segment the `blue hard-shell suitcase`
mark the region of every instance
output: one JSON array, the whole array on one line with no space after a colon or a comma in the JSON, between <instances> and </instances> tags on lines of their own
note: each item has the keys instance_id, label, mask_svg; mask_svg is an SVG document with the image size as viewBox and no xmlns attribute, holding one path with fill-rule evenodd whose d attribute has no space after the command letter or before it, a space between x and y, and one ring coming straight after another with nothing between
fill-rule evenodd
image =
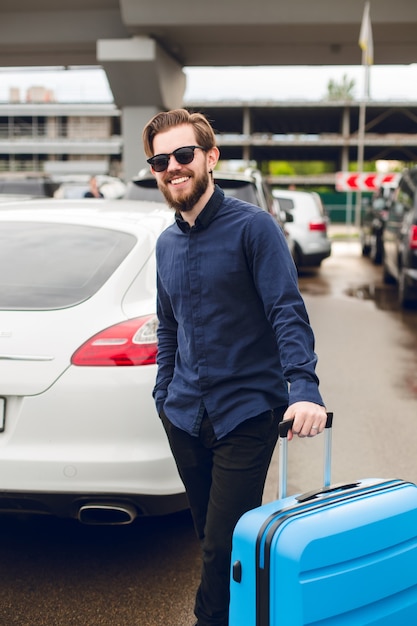
<instances>
[{"instance_id":1,"label":"blue hard-shell suitcase","mask_svg":"<svg viewBox=\"0 0 417 626\"><path fill-rule=\"evenodd\" d=\"M417 626L417 485L400 480L369 479L341 485L330 485L331 439L332 414L329 414L325 439L326 456L324 489L299 496L286 497L287 434L291 424L283 422L280 428L280 496L278 500L259 507L243 515L236 526L233 537L231 569L229 626L346 626L376 625L381 626Z\"/></svg>"}]
</instances>

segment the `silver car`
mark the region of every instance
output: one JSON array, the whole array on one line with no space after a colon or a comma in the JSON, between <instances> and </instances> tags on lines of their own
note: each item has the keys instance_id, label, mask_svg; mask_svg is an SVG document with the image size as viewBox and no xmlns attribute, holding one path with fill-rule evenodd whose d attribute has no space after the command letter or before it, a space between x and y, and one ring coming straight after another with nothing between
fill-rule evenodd
<instances>
[{"instance_id":1,"label":"silver car","mask_svg":"<svg viewBox=\"0 0 417 626\"><path fill-rule=\"evenodd\" d=\"M319 267L322 261L331 255L331 242L327 233L327 225L328 221L319 195L313 192L286 190L273 190L273 196L278 201L282 217L285 221L284 226L289 246L295 263L298 269L309 267Z\"/></svg>"},{"instance_id":2,"label":"silver car","mask_svg":"<svg viewBox=\"0 0 417 626\"><path fill-rule=\"evenodd\" d=\"M258 170L252 168L248 168L243 172L239 171L229 172L215 169L214 176L215 183L219 185L224 191L226 196L232 196L244 201L258 206L271 214L283 229L283 223L280 217L280 213L277 201L274 198L270 187L262 175ZM157 186L156 180L147 167L139 172L137 176L128 183L124 197L125 199L134 200L143 200L161 202L165 202L164 198Z\"/></svg>"}]
</instances>

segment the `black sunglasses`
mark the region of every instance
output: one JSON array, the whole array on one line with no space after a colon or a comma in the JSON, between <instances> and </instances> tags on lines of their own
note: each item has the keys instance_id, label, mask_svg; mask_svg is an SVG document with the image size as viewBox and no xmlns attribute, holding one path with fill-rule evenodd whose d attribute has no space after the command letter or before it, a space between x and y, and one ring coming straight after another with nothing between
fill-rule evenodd
<instances>
[{"instance_id":1,"label":"black sunglasses","mask_svg":"<svg viewBox=\"0 0 417 626\"><path fill-rule=\"evenodd\" d=\"M200 146L195 145L189 146L181 147L175 150L171 153L166 153L158 154L146 160L156 172L162 172L166 170L168 166L169 162L171 156L174 156L176 160L179 164L184 165L188 164L192 162L194 158L194 152L196 148L206 151L206 149Z\"/></svg>"}]
</instances>

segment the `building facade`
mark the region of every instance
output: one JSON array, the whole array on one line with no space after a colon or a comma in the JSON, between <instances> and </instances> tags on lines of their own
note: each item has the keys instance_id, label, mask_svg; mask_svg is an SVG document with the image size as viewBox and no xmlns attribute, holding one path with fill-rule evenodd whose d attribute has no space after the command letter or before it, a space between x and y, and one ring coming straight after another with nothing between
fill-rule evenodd
<instances>
[{"instance_id":1,"label":"building facade","mask_svg":"<svg viewBox=\"0 0 417 626\"><path fill-rule=\"evenodd\" d=\"M187 102L187 108L204 112L212 122L216 132L223 160L238 160L264 167L268 161L326 161L329 165L329 174L319 183L334 184L335 172L348 170L350 162L356 162L359 144L359 102L285 102ZM24 103L16 101L0 104L0 172L40 172L54 176L60 174L108 174L124 178L122 117L119 109L113 104L70 104L51 102L50 93L48 99L38 102L31 99ZM396 160L408 163L417 163L417 102L369 102L366 107L366 118L364 142L364 161ZM143 161L137 164L137 171L145 165L145 155ZM137 142L141 140L141 129L137 129ZM294 183L303 184L299 179Z\"/></svg>"}]
</instances>

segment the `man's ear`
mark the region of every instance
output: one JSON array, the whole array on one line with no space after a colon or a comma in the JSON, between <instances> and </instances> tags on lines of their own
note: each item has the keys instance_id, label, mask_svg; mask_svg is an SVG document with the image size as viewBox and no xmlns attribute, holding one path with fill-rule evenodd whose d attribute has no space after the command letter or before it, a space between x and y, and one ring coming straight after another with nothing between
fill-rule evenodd
<instances>
[{"instance_id":1,"label":"man's ear","mask_svg":"<svg viewBox=\"0 0 417 626\"><path fill-rule=\"evenodd\" d=\"M215 146L209 150L207 154L208 160L209 170L214 170L217 164L220 157L220 151L217 146Z\"/></svg>"}]
</instances>

